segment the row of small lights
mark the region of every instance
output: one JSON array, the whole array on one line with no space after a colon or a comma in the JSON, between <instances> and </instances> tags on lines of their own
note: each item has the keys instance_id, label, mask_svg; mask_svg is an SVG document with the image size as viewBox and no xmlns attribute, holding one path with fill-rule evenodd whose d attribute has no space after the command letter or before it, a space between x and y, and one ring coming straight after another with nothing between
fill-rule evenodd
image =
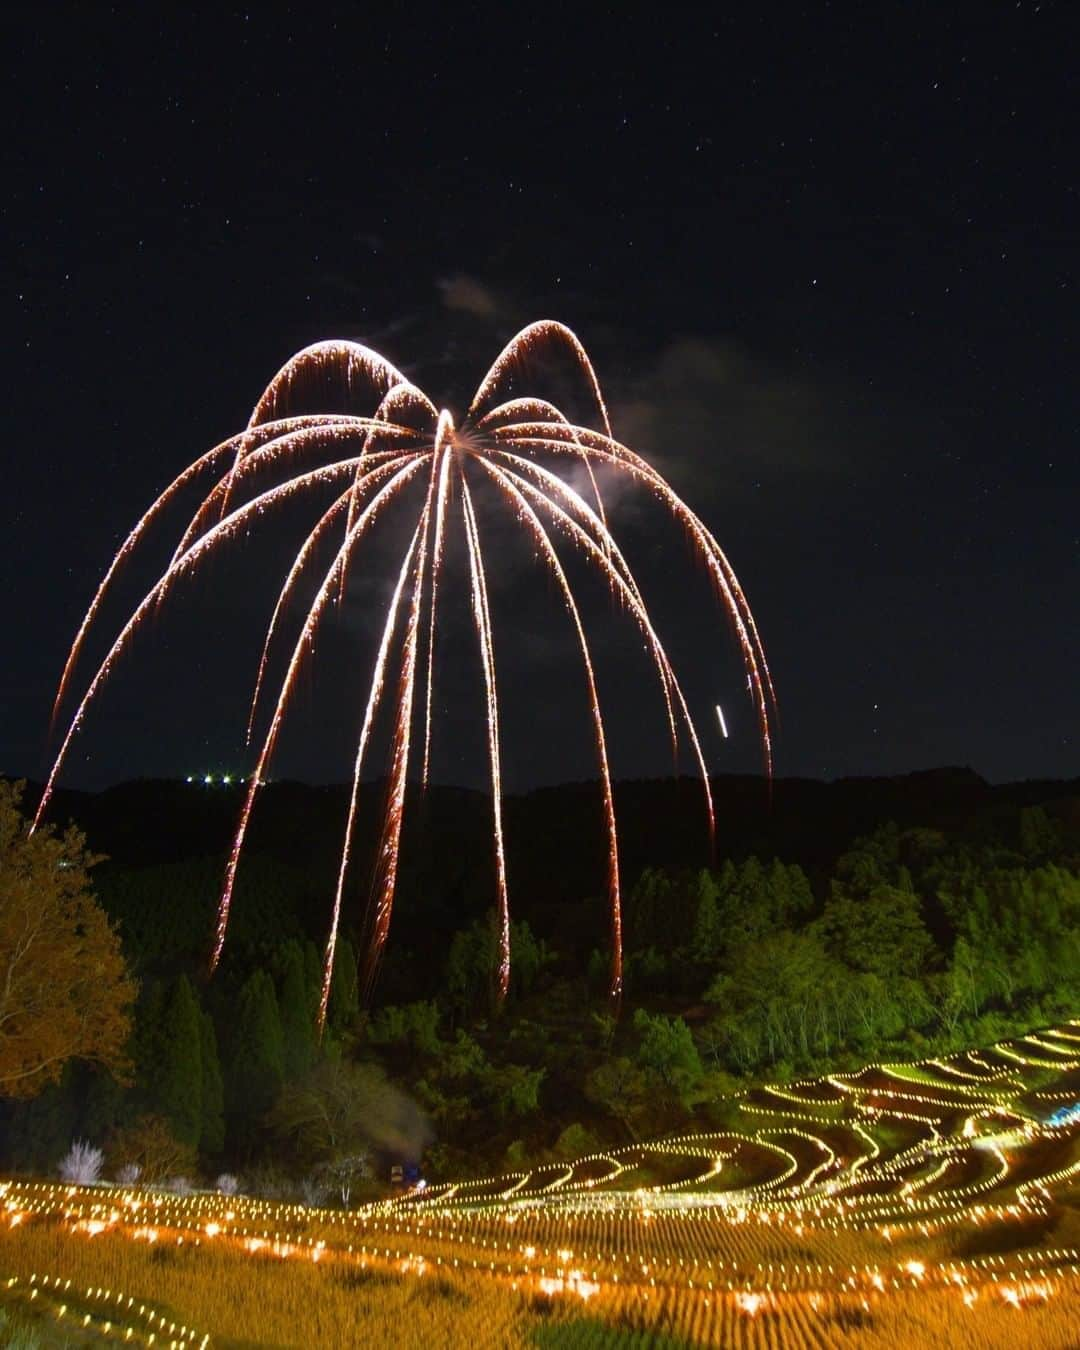
<instances>
[{"instance_id":1,"label":"row of small lights","mask_svg":"<svg viewBox=\"0 0 1080 1350\"><path fill-rule=\"evenodd\" d=\"M160 1344L174 1350L197 1345L199 1350L205 1350L210 1341L210 1337L154 1311L143 1303L136 1303L135 1297L100 1287L87 1287L85 1291L73 1288L73 1280L34 1272L28 1278L8 1277L5 1282L6 1289L17 1294L25 1291L30 1301L36 1301L40 1292L44 1292L53 1302L66 1296L80 1303L109 1304L115 1309L115 1316L106 1317L105 1312L76 1314L72 1312L66 1301L53 1309L58 1319L65 1319L70 1315L84 1329L92 1327L99 1336L120 1336L127 1342L139 1334L147 1345ZM123 1319L127 1316L140 1319L150 1330L146 1332Z\"/></svg>"},{"instance_id":2,"label":"row of small lights","mask_svg":"<svg viewBox=\"0 0 1080 1350\"><path fill-rule=\"evenodd\" d=\"M299 1206L281 1206L217 1196L139 1198L136 1192L128 1192L122 1203L133 1218L144 1205L154 1208L156 1224L179 1221L188 1227L201 1223L201 1232L209 1239L222 1234L240 1239L250 1252L265 1250L282 1257L301 1254L318 1261L326 1250L326 1241L275 1231L272 1238L269 1229L254 1234L247 1225L227 1229L216 1219L202 1219L209 1210L223 1215L228 1223L234 1223L240 1212L253 1218L260 1214L271 1220L285 1216L322 1219L339 1227L350 1221L353 1228L396 1230L399 1241L401 1228L430 1241L434 1236L428 1219L435 1218L439 1223L438 1238L479 1249L511 1249L509 1243L487 1243L473 1234L445 1232L441 1229L493 1217L499 1210L499 1203L470 1201L466 1197L494 1184L480 1182L432 1189L431 1199L414 1205L411 1212L417 1220L415 1230L412 1224L402 1224L402 1201L371 1207L346 1219L339 1211L307 1210ZM712 1198L724 1203L706 1215L713 1220L720 1216L727 1225L737 1225L755 1217L760 1225L798 1220L798 1225L809 1219L818 1228L850 1227L853 1217L864 1222L880 1218L884 1211L897 1211L896 1199L871 1195L829 1202L835 1206L835 1218L826 1214L822 1195L807 1196L817 1177L836 1163L836 1153L819 1137L795 1128L782 1130L758 1131L752 1136L734 1135L735 1140L758 1145L776 1153L785 1163L779 1175L737 1193L739 1200L746 1202L747 1208L734 1208L730 1192ZM566 1205L554 1216L569 1223L609 1196L586 1193L599 1182L609 1183L616 1170L625 1170L613 1154L593 1154L571 1167L551 1165L556 1177L538 1188L530 1197L517 1194L533 1174L514 1174L512 1181L501 1189L500 1196L515 1196L508 1214L505 1198L502 1205L504 1222L510 1223L538 1212L546 1221L553 1217L544 1210L545 1204L571 1199L567 1192L573 1186L580 1209L577 1215ZM114 1207L109 1210L99 1199L87 1205L76 1199L75 1187L54 1187L38 1182L33 1188L40 1193L20 1208L14 1196L6 1202L12 1225L22 1220L24 1211L55 1210L58 1195L64 1196L66 1216L75 1220L73 1231L86 1231L91 1237L130 1218ZM999 1167L995 1175L946 1194L952 1205L944 1208L939 1197L914 1197L911 1191L930 1184L934 1175L904 1182L903 1210L922 1209L971 1217L971 1209L954 1204L959 1196L968 1197L1001 1184L1010 1168L1001 1150L991 1143L989 1150L997 1155ZM884 1164L869 1165L881 1154L872 1137L855 1122L850 1126L870 1148L846 1168L848 1183L895 1177L903 1170L896 1165L903 1159L906 1166L925 1153L925 1144L916 1145ZM588 1298L600 1287L596 1269L587 1280L582 1271L569 1269L575 1255L570 1248L544 1249L539 1279L562 1281L562 1287ZM647 1223L655 1214L655 1205L665 1198L671 1203L682 1199L700 1201L702 1197L662 1196L687 1184L685 1180L609 1197L622 1205L621 1214ZM786 1193L764 1206L756 1195L778 1189L794 1178L801 1166L795 1154L763 1137L767 1134L796 1135L827 1155L800 1180L792 1183ZM1049 1195L1048 1187L1073 1176L1080 1168L1080 1162L1045 1177L1026 1182L1016 1190L1020 1205L996 1210L980 1207L974 1216L977 1222L985 1217L1017 1217L1025 1213L1025 1207L1041 1203L1028 1197L1028 1191L1037 1191L1044 1197ZM688 1149L710 1160L710 1174L726 1154L703 1146L706 1139L732 1138L727 1134L688 1137L626 1151L642 1157L648 1152L684 1155ZM421 1271L429 1264L422 1254L382 1245L376 1241L359 1243L365 1259L369 1256L399 1263L403 1272ZM516 1276L536 1275L533 1263L538 1254L535 1245L528 1244L519 1249L526 1262L474 1258L471 1263L472 1270L486 1269ZM776 1282L783 1291L787 1287L786 1266L758 1263L758 1279L764 1278L768 1289ZM601 1162L613 1170L604 1176L574 1183L570 1180L582 1165ZM935 1126L922 1114L877 1109L858 1103L872 1117L883 1114L898 1115L932 1127L934 1139L941 1140ZM1045 1067L1045 1062L1013 1050L1006 1056L1025 1067ZM841 1081L838 1075L829 1081L849 1095L861 1091L846 1076ZM156 1241L159 1228L144 1224L133 1235ZM641 1275L655 1288L657 1273L650 1263L641 1263ZM703 1212L699 1203L693 1210L665 1210L670 1215L699 1217ZM943 1108L944 1103L912 1093L916 1100ZM1040 1132L1040 1127L1029 1121L1024 1126L1029 1138ZM470 1268L468 1259L454 1258L447 1266ZM965 1139L968 1126L980 1116L990 1111L970 1113L965 1123ZM824 1187L824 1194L835 1193L837 1182L835 1178ZM963 1146L952 1141L942 1141L942 1146L951 1151ZM87 1209L107 1217L79 1218ZM883 1227L881 1236L890 1241L894 1233ZM1063 1255L1075 1265L1077 1253L1069 1252ZM945 1169L950 1159L942 1158L938 1176ZM610 1252L606 1261L617 1261L619 1253ZM1054 1067L1061 1069L1076 1065L1057 1062ZM919 1231L930 1232L925 1222L920 1222ZM882 1089L861 1089L880 1096ZM802 1194L802 1204L793 1204L794 1197ZM728 1291L735 1289L736 1281L728 1280ZM621 1212L604 1206L608 1215ZM700 1272L700 1262L693 1262L693 1270ZM595 1258L602 1263L606 1260L598 1251ZM354 1244L349 1244L348 1255L354 1255ZM1080 1038L1065 1033L1065 1038L1075 1041ZM629 1265L629 1254L623 1254L623 1263ZM708 1280L705 1286L712 1291L714 1281ZM617 1272L611 1283L621 1283ZM685 1275L683 1259L677 1263ZM693 1277L689 1279L689 1288L695 1288ZM705 1268L715 1275L715 1265ZM379 1223L379 1214L385 1215L385 1222ZM1016 1120L1023 1119L1014 1113L1008 1113ZM1025 1278L1022 1273L1008 1278ZM441 1256L434 1265L443 1265ZM993 1047L1000 1054L1001 1045ZM879 1069L889 1066L867 1066ZM904 1094L884 1094L899 1097Z\"/></svg>"},{"instance_id":3,"label":"row of small lights","mask_svg":"<svg viewBox=\"0 0 1080 1350\"><path fill-rule=\"evenodd\" d=\"M588 1280L582 1271L568 1268L575 1259L573 1250L561 1249L556 1252L544 1251L546 1262L554 1256L558 1263L552 1273L545 1264L540 1267L538 1279L541 1292L554 1292L554 1284L587 1299L601 1288L598 1273L594 1270ZM263 1251L280 1258L303 1256L318 1262L326 1252L326 1242L311 1239L287 1240L277 1234L273 1243L261 1238L244 1238L241 1244L251 1254ZM367 1254L377 1260L380 1256L403 1274L423 1274L431 1263L423 1255L387 1246ZM1007 1274L1009 1280L1029 1279L1036 1267L1041 1274L1049 1267L1068 1261L1072 1275L1077 1273L1080 1254L1071 1248L1039 1253L1039 1259L1035 1264ZM470 1263L473 1270L482 1270L514 1276L537 1276L536 1269L528 1264L490 1261L484 1262L475 1259ZM903 1287L906 1277L920 1282L931 1268L921 1261L897 1263L896 1274L888 1280L891 1288ZM885 1289L885 1279L878 1266L865 1265L861 1270L853 1265L843 1287L857 1287L860 1277L880 1291ZM758 1263L758 1280L763 1280L767 1292L785 1292L789 1291L785 1267L781 1265L776 1279L776 1268ZM962 1284L969 1282L956 1262L940 1268L939 1275L943 1281ZM1006 1257L988 1257L968 1264L967 1269L976 1270L1005 1265ZM73 1231L85 1231L92 1237L110 1226L101 1221L76 1224ZM657 1278L647 1263L640 1266L642 1282L631 1282L641 1287L648 1276L650 1289L657 1287ZM139 1228L131 1236L156 1242L160 1235L157 1229ZM210 1221L203 1230L207 1238L214 1238L222 1233L220 1226ZM528 1263L538 1255L535 1247L527 1246L520 1250ZM469 1262L456 1259L445 1263L447 1267L469 1269ZM626 1288L628 1281L620 1281L617 1273L610 1283ZM192 1342L195 1334L182 1327L180 1333ZM836 1274L835 1266L817 1267L819 1275L823 1270ZM98 1291L98 1296L112 1298L110 1291ZM736 1282L728 1281L728 1292L736 1290ZM691 1290L696 1287L691 1277L686 1285ZM705 1287L711 1292L715 1285L709 1280ZM444 1264L441 1257L432 1264L439 1267ZM332 1254L339 1259L345 1254L339 1251ZM177 1236L176 1243L183 1244L183 1236ZM366 1268L367 1260L362 1258L360 1265ZM350 1244L348 1252L351 1256L354 1250ZM168 1330L176 1330L173 1322ZM233 1235L247 1230L237 1230Z\"/></svg>"},{"instance_id":4,"label":"row of small lights","mask_svg":"<svg viewBox=\"0 0 1080 1350\"><path fill-rule=\"evenodd\" d=\"M187 775L184 782L190 785L195 784L207 786L212 786L216 784L227 787L236 784L241 785L247 782L246 777L229 774L222 774L217 776L209 773L202 775ZM266 786L270 780L266 779L259 779L258 786Z\"/></svg>"}]
</instances>

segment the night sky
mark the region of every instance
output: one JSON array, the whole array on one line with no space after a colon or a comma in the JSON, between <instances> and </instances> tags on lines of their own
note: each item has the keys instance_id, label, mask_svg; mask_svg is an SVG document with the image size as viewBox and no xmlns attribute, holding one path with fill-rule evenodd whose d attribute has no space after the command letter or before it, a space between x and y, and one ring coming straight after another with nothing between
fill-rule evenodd
<instances>
[{"instance_id":1,"label":"night sky","mask_svg":"<svg viewBox=\"0 0 1080 1350\"><path fill-rule=\"evenodd\" d=\"M966 764L993 781L1078 774L1080 485L1077 380L1080 184L1074 5L980 1L972 5L501 6L482 23L468 6L224 6L161 18L155 6L25 6L9 41L4 227L7 291L0 771L40 778L48 766L48 710L67 646L104 567L140 512L187 462L243 425L265 384L294 350L323 337L353 338L379 348L441 403L462 411L489 362L520 325L547 316L571 325L589 349L612 407L615 434L655 461L719 538L746 589L768 651L782 711L776 772L827 778ZM240 735L261 632L299 536L269 520L257 540L222 557L162 611L126 656L79 740L63 782L93 787L130 777L244 769ZM554 589L493 507L486 511L509 788L587 777L595 773L575 641ZM631 491L613 498L612 517L686 687L716 773L760 768L754 721L728 630L683 537ZM388 520L305 678L275 772L328 782L345 778L402 521ZM630 622L578 568L617 778L670 773L660 698ZM434 779L478 785L484 770L479 667L462 602L446 610ZM174 518L137 559L105 620L115 630L158 573L184 521ZM721 703L732 735L722 740L713 709Z\"/></svg>"}]
</instances>

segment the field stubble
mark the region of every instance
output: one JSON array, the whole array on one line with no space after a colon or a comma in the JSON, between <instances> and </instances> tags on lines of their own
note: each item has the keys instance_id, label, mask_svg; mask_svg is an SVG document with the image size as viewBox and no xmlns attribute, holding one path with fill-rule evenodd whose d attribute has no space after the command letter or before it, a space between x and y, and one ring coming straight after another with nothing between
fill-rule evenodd
<instances>
[{"instance_id":1,"label":"field stubble","mask_svg":"<svg viewBox=\"0 0 1080 1350\"><path fill-rule=\"evenodd\" d=\"M13 1316L33 1315L40 1345L124 1340L131 1344L324 1346L639 1347L663 1350L694 1346L1028 1346L1059 1350L1080 1344L1080 1210L1080 1120L1048 1117L1072 1098L1080 1056L1077 1023L1038 1036L920 1066L879 1065L851 1074L747 1094L724 1132L664 1140L529 1173L436 1188L352 1211L321 1210L244 1198L12 1180L0 1196L0 1295Z\"/></svg>"}]
</instances>

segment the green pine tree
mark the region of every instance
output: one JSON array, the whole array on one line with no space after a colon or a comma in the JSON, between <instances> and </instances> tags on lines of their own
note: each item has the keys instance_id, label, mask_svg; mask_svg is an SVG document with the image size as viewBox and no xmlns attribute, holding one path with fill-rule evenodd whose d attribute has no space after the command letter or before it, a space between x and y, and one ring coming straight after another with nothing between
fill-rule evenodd
<instances>
[{"instance_id":1,"label":"green pine tree","mask_svg":"<svg viewBox=\"0 0 1080 1350\"><path fill-rule=\"evenodd\" d=\"M278 1005L272 980L266 971L259 969L252 974L242 987L237 998L227 1086L227 1103L231 1127L237 1144L242 1148L250 1148L260 1122L278 1099L284 1080L284 1041Z\"/></svg>"},{"instance_id":2,"label":"green pine tree","mask_svg":"<svg viewBox=\"0 0 1080 1350\"><path fill-rule=\"evenodd\" d=\"M161 1063L163 1055L162 1030L166 999L164 987L159 980L145 983L135 1011L135 1024L132 1040L132 1050L135 1067L135 1081L143 1088L143 1095L147 1095L154 1078L157 1066ZM147 1099L143 1104L146 1109L150 1108L151 1102Z\"/></svg>"},{"instance_id":3,"label":"green pine tree","mask_svg":"<svg viewBox=\"0 0 1080 1350\"><path fill-rule=\"evenodd\" d=\"M697 877L697 902L691 944L691 951L694 959L703 964L713 964L718 958L723 945L723 931L719 904L720 888L714 875L710 871L702 870Z\"/></svg>"},{"instance_id":4,"label":"green pine tree","mask_svg":"<svg viewBox=\"0 0 1080 1350\"><path fill-rule=\"evenodd\" d=\"M337 945L328 1006L328 1025L331 1033L339 1035L350 1028L356 1020L360 1010L357 970L357 958L351 943L346 939L341 939Z\"/></svg>"},{"instance_id":5,"label":"green pine tree","mask_svg":"<svg viewBox=\"0 0 1080 1350\"><path fill-rule=\"evenodd\" d=\"M779 860L774 858L768 868L765 886L768 897L770 916L773 925L783 925L788 918L791 906L790 883L787 867Z\"/></svg>"},{"instance_id":6,"label":"green pine tree","mask_svg":"<svg viewBox=\"0 0 1080 1350\"><path fill-rule=\"evenodd\" d=\"M730 913L730 924L740 938L753 941L761 938L773 928L773 908L767 874L757 856L750 855L738 870L738 879L733 892Z\"/></svg>"},{"instance_id":7,"label":"green pine tree","mask_svg":"<svg viewBox=\"0 0 1080 1350\"><path fill-rule=\"evenodd\" d=\"M285 1078L290 1081L300 1078L312 1067L315 1059L315 1012L304 952L299 943L294 940L286 944L283 950L283 970L280 983L280 1012L283 1041Z\"/></svg>"},{"instance_id":8,"label":"green pine tree","mask_svg":"<svg viewBox=\"0 0 1080 1350\"><path fill-rule=\"evenodd\" d=\"M202 1079L202 1112L200 1142L200 1149L205 1155L218 1156L224 1148L224 1087L213 1020L208 1012L203 1012L201 1016L200 1036Z\"/></svg>"},{"instance_id":9,"label":"green pine tree","mask_svg":"<svg viewBox=\"0 0 1080 1350\"><path fill-rule=\"evenodd\" d=\"M670 877L660 869L647 867L642 872L630 893L627 909L628 950L641 950L651 946L667 947L671 934L671 912L674 890Z\"/></svg>"},{"instance_id":10,"label":"green pine tree","mask_svg":"<svg viewBox=\"0 0 1080 1350\"><path fill-rule=\"evenodd\" d=\"M149 1086L154 1108L167 1118L178 1142L197 1147L201 1138L202 1118L201 1013L189 981L181 974L172 987L162 1009L157 1040L159 1057L151 1072Z\"/></svg>"},{"instance_id":11,"label":"green pine tree","mask_svg":"<svg viewBox=\"0 0 1080 1350\"><path fill-rule=\"evenodd\" d=\"M321 997L323 978L323 955L314 943L309 940L304 944L303 951L305 984L312 1026L316 1024Z\"/></svg>"},{"instance_id":12,"label":"green pine tree","mask_svg":"<svg viewBox=\"0 0 1080 1350\"><path fill-rule=\"evenodd\" d=\"M814 909L814 897L810 883L802 867L797 864L792 864L787 868L788 878L788 919L806 919Z\"/></svg>"}]
</instances>

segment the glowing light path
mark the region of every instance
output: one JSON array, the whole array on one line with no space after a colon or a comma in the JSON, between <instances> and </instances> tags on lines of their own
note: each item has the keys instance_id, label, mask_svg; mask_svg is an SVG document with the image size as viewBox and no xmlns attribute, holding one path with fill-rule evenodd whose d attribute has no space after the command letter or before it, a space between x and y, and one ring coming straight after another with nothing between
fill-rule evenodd
<instances>
[{"instance_id":1,"label":"glowing light path","mask_svg":"<svg viewBox=\"0 0 1080 1350\"><path fill-rule=\"evenodd\" d=\"M1062 1096L1075 1100L1079 1022L1041 1035L1032 1058L1029 1038L1002 1043L983 1053L908 1065L870 1065L858 1073L755 1090L732 1101L724 1131L666 1139L499 1177L441 1185L346 1212L215 1194L177 1195L148 1188L71 1186L21 1179L0 1184L0 1235L9 1264L25 1240L28 1263L39 1242L184 1244L193 1264L209 1249L232 1251L238 1258L308 1262L333 1270L370 1269L399 1277L493 1281L529 1296L589 1305L592 1314L680 1335L690 1344L838 1344L837 1327L897 1320L899 1343L910 1343L913 1309L936 1327L958 1317L971 1331L969 1345L997 1327L993 1314L1030 1313L1034 1320L1011 1332L1015 1344L1072 1345L1080 1295L1080 1256L1073 1227L1053 1223L1080 1180L1080 1118L1055 1112ZM87 1289L118 1323L130 1324L145 1309L114 1290ZM744 1322L768 1311L760 1339ZM1041 1063L1049 1045L1059 1063L1050 1071ZM25 1285L35 1266L16 1274Z\"/></svg>"},{"instance_id":2,"label":"glowing light path","mask_svg":"<svg viewBox=\"0 0 1080 1350\"><path fill-rule=\"evenodd\" d=\"M232 540L245 535L289 501L317 502L317 512L276 594L257 665L246 733L255 750L223 882L211 962L216 967L225 942L235 881L258 792L267 779L294 692L328 609L343 597L366 540L383 516L413 501L413 540L401 565L369 682L325 950L320 1025L325 1018L363 767L387 683L393 684L390 782L373 869L372 929L365 973L370 987L389 932L406 795L415 746L423 786L430 775L440 580L448 532L460 527L468 558L471 598L484 682L499 939L497 987L504 997L509 983L509 890L503 841L496 624L490 600L479 485L501 503L556 583L580 648L599 770L607 851L612 997L617 1003L622 989L621 899L617 826L605 725L589 641L557 544L573 549L601 574L641 633L657 674L674 752L684 731L701 776L709 840L716 828L705 760L694 720L635 577L607 521L602 487L613 478L625 478L655 499L687 533L714 584L738 642L760 728L766 771L771 772L771 718L775 702L764 651L745 594L713 534L648 462L615 439L595 371L577 336L559 322L541 321L527 326L505 347L483 379L460 426L382 356L353 342L329 341L306 348L287 361L260 397L245 429L199 457L162 492L129 533L98 586L65 662L54 706L54 722L73 691L80 658L117 577L149 531L196 484L204 482L204 497L183 528L162 575L122 625L81 693L65 729L33 823L40 823L87 711L133 638L177 586ZM546 347L568 356L599 426L577 425L544 397L509 395L522 376L523 362ZM293 600L311 576L315 589L275 690L270 689L271 663ZM559 471L583 468L589 485L584 496ZM423 733L412 731L422 709Z\"/></svg>"}]
</instances>

